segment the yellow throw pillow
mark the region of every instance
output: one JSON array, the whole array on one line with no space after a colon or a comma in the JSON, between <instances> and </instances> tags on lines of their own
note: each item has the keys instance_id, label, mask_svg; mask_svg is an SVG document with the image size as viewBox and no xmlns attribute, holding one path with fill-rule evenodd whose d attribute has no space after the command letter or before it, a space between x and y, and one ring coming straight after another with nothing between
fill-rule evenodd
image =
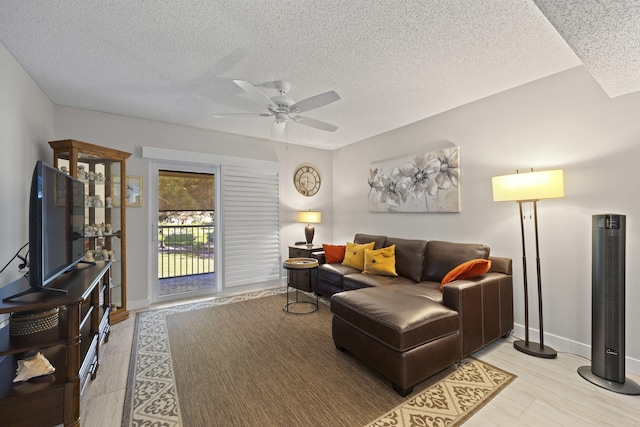
<instances>
[{"instance_id":1,"label":"yellow throw pillow","mask_svg":"<svg viewBox=\"0 0 640 427\"><path fill-rule=\"evenodd\" d=\"M373 249L375 242L371 242L366 244L358 244L347 242L346 245L345 255L342 264L349 267L355 268L361 271L364 269L364 253L365 249Z\"/></svg>"},{"instance_id":2,"label":"yellow throw pillow","mask_svg":"<svg viewBox=\"0 0 640 427\"><path fill-rule=\"evenodd\" d=\"M364 269L363 273L397 277L395 265L395 244L388 247L376 250L368 249L364 250Z\"/></svg>"}]
</instances>

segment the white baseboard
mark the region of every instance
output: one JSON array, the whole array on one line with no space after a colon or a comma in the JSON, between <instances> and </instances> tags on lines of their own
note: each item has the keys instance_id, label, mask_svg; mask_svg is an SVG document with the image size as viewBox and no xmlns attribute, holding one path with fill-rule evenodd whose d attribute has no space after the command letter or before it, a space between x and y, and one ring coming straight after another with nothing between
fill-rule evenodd
<instances>
[{"instance_id":1,"label":"white baseboard","mask_svg":"<svg viewBox=\"0 0 640 427\"><path fill-rule=\"evenodd\" d=\"M145 309L149 307L151 303L149 298L145 299L139 300L127 300L127 309L130 310L136 310Z\"/></svg>"},{"instance_id":2,"label":"white baseboard","mask_svg":"<svg viewBox=\"0 0 640 427\"><path fill-rule=\"evenodd\" d=\"M591 353L591 345L582 343L552 334L544 333L544 343L559 352L571 353L585 358L585 365L590 365ZM625 355L625 363L626 371L635 375L640 375L640 360L630 357ZM524 325L514 324L514 335L520 338L524 338L525 334ZM530 328L530 341L539 342L539 330Z\"/></svg>"}]
</instances>

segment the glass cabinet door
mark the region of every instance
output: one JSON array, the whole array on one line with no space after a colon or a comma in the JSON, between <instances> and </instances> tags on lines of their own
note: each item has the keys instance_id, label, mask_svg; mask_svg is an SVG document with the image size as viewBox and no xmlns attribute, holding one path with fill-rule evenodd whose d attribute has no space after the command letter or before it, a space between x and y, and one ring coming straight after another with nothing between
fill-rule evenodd
<instances>
[{"instance_id":1,"label":"glass cabinet door","mask_svg":"<svg viewBox=\"0 0 640 427\"><path fill-rule=\"evenodd\" d=\"M54 150L54 166L85 183L85 225L83 231L85 242L85 262L111 260L111 322L116 323L129 317L126 307L126 251L125 212L126 204L124 188L125 160L130 154L74 140L65 140L49 142Z\"/></svg>"}]
</instances>

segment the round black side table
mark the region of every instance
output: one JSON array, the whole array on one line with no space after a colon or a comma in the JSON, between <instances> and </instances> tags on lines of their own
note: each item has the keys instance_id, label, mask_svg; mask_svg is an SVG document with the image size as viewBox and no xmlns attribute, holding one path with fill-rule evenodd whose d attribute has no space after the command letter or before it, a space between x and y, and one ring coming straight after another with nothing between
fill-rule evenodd
<instances>
[{"instance_id":1,"label":"round black side table","mask_svg":"<svg viewBox=\"0 0 640 427\"><path fill-rule=\"evenodd\" d=\"M319 264L317 259L309 258L291 258L283 261L283 268L288 270L287 279L287 302L283 307L284 312L290 314L309 314L318 310L318 295L316 294L315 302L311 301L304 301L299 298L300 288L307 289L311 289L311 280L313 275L317 274L317 269ZM292 301L289 300L290 296L289 287L295 288L295 299Z\"/></svg>"}]
</instances>

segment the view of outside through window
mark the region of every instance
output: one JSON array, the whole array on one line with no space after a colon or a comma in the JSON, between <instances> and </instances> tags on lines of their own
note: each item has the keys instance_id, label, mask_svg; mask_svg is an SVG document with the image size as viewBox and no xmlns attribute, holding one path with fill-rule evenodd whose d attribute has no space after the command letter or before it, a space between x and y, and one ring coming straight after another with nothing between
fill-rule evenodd
<instances>
[{"instance_id":1,"label":"view of outside through window","mask_svg":"<svg viewBox=\"0 0 640 427\"><path fill-rule=\"evenodd\" d=\"M215 213L214 198L214 174L208 174L168 171L160 171L158 187L158 246L158 278L163 279L189 276L189 280L183 280L179 286L160 286L160 295L191 291L214 285L211 275L214 271L214 217Z\"/></svg>"}]
</instances>

